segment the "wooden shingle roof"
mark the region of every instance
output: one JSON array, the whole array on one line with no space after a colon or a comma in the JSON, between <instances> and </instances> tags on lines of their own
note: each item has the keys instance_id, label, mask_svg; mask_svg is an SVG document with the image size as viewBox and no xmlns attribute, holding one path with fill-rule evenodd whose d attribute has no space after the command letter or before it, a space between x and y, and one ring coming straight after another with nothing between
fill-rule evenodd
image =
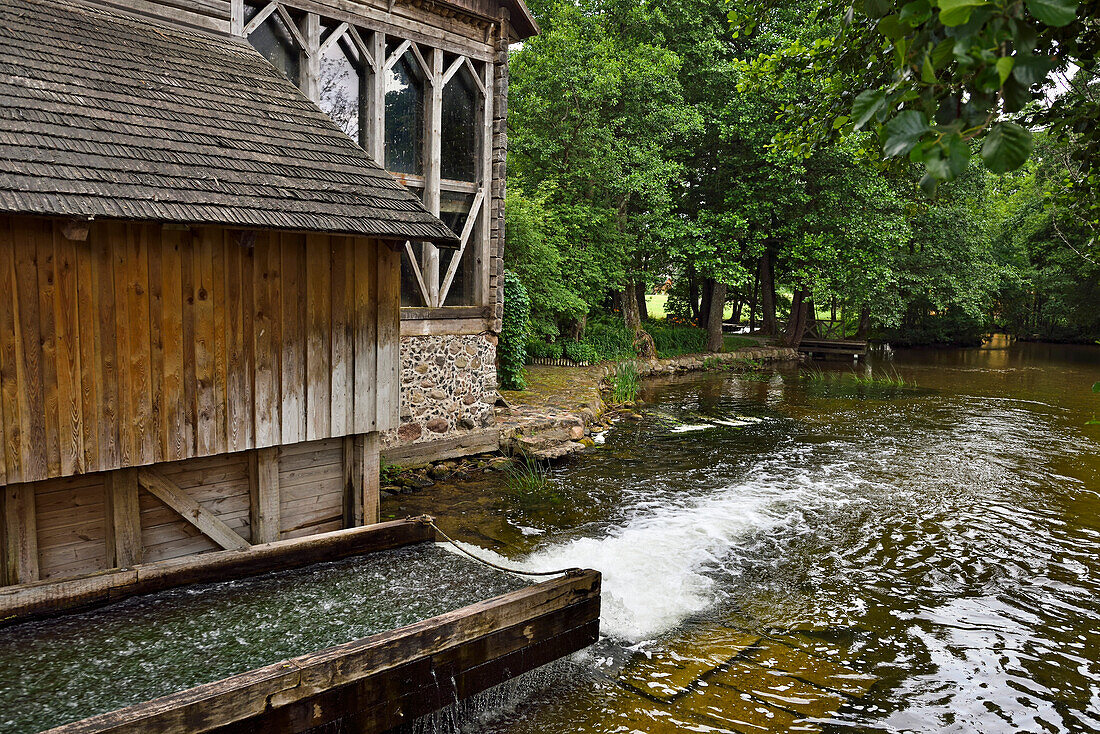
<instances>
[{"instance_id":1,"label":"wooden shingle roof","mask_svg":"<svg viewBox=\"0 0 1100 734\"><path fill-rule=\"evenodd\" d=\"M3 0L0 4L0 212L302 230L454 243L457 237L245 41L185 31L68 0Z\"/></svg>"}]
</instances>

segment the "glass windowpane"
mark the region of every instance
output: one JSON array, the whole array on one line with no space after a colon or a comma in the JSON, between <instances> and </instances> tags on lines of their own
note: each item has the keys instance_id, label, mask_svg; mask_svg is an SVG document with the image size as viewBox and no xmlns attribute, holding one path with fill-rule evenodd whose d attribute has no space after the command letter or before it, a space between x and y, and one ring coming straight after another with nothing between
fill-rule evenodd
<instances>
[{"instance_id":1,"label":"glass windowpane","mask_svg":"<svg viewBox=\"0 0 1100 734\"><path fill-rule=\"evenodd\" d=\"M468 68L462 68L446 85L443 92L442 107L441 174L443 179L477 182L479 144L480 91L470 78Z\"/></svg>"},{"instance_id":2,"label":"glass windowpane","mask_svg":"<svg viewBox=\"0 0 1100 734\"><path fill-rule=\"evenodd\" d=\"M356 142L360 142L360 116L361 66L357 61L353 49L345 45L346 37L340 41L330 45L320 59L320 73L319 106L331 118Z\"/></svg>"},{"instance_id":3,"label":"glass windowpane","mask_svg":"<svg viewBox=\"0 0 1100 734\"><path fill-rule=\"evenodd\" d=\"M388 171L413 175L424 175L424 81L410 50L386 72L385 85L385 166Z\"/></svg>"}]
</instances>

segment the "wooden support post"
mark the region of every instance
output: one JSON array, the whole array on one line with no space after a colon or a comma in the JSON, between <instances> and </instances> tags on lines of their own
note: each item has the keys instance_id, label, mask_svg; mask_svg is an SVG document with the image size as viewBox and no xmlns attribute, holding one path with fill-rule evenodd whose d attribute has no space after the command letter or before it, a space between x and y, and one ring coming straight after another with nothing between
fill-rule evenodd
<instances>
[{"instance_id":1,"label":"wooden support post","mask_svg":"<svg viewBox=\"0 0 1100 734\"><path fill-rule=\"evenodd\" d=\"M345 437L343 444L345 481L345 527L354 527L375 524L380 521L380 435L377 431L363 435Z\"/></svg>"},{"instance_id":2,"label":"wooden support post","mask_svg":"<svg viewBox=\"0 0 1100 734\"><path fill-rule=\"evenodd\" d=\"M385 166L385 77L384 68L386 61L386 34L381 31L375 31L372 35L369 44L374 62L374 71L369 74L369 89L368 104L370 140L366 149L380 166Z\"/></svg>"},{"instance_id":3,"label":"wooden support post","mask_svg":"<svg viewBox=\"0 0 1100 734\"><path fill-rule=\"evenodd\" d=\"M34 488L32 484L20 483L4 487L3 504L4 528L4 566L6 573L5 584L26 583L39 580L36 513L34 498Z\"/></svg>"},{"instance_id":4,"label":"wooden support post","mask_svg":"<svg viewBox=\"0 0 1100 734\"><path fill-rule=\"evenodd\" d=\"M425 184L424 199L426 208L434 215L439 216L441 211L441 148L442 114L444 83L443 53L442 49L432 49L430 56L430 64L432 69L425 118L426 135L425 140L426 151L425 162ZM440 260L438 248L431 244L424 243L421 270L428 289L431 302L427 305L435 307L444 306L440 301Z\"/></svg>"},{"instance_id":5,"label":"wooden support post","mask_svg":"<svg viewBox=\"0 0 1100 734\"><path fill-rule=\"evenodd\" d=\"M105 500L107 563L108 567L129 567L142 562L143 549L141 533L138 474L137 469L123 469L107 473L105 477Z\"/></svg>"},{"instance_id":6,"label":"wooden support post","mask_svg":"<svg viewBox=\"0 0 1100 734\"><path fill-rule=\"evenodd\" d=\"M319 16L315 13L307 13L303 20L302 34L306 42L306 47L303 51L301 57L303 68L303 92L315 103L320 100L320 67L321 61L319 52L321 32Z\"/></svg>"},{"instance_id":7,"label":"wooden support post","mask_svg":"<svg viewBox=\"0 0 1100 734\"><path fill-rule=\"evenodd\" d=\"M250 517L251 539L253 544L267 543L279 540L281 529L281 505L277 447L253 451L249 454L250 508Z\"/></svg>"},{"instance_id":8,"label":"wooden support post","mask_svg":"<svg viewBox=\"0 0 1100 734\"><path fill-rule=\"evenodd\" d=\"M139 470L138 478L141 486L159 499L205 535L226 550L243 550L249 548L250 544L212 513L187 494L177 485L152 468L144 468Z\"/></svg>"}]
</instances>

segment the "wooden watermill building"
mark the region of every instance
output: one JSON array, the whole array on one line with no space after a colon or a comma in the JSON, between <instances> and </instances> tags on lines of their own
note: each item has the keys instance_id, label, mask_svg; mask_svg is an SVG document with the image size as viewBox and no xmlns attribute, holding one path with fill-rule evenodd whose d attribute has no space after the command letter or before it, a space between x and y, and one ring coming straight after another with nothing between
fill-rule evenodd
<instances>
[{"instance_id":1,"label":"wooden watermill building","mask_svg":"<svg viewBox=\"0 0 1100 734\"><path fill-rule=\"evenodd\" d=\"M0 9L0 477L3 488L2 577L8 585L63 578L320 533L378 521L378 457L382 444L458 438L487 428L495 392L494 349L500 314L497 280L502 247L507 45L538 30L519 0L298 0L256 3L232 0L5 0Z\"/></svg>"}]
</instances>

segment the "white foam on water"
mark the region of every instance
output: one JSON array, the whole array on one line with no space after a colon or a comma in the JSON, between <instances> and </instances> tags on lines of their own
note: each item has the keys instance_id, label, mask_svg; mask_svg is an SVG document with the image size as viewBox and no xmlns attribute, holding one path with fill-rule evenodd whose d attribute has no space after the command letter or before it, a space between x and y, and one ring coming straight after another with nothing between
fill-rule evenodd
<instances>
[{"instance_id":1,"label":"white foam on water","mask_svg":"<svg viewBox=\"0 0 1100 734\"><path fill-rule=\"evenodd\" d=\"M710 429L715 426L711 424L683 424L675 427L671 429L671 432L676 433L682 433L700 431Z\"/></svg>"},{"instance_id":2,"label":"white foam on water","mask_svg":"<svg viewBox=\"0 0 1100 734\"><path fill-rule=\"evenodd\" d=\"M720 566L729 569L738 542L751 534L804 525L805 512L816 507L835 506L852 501L850 490L857 478L842 469L827 466L816 469L814 475L786 472L774 475L760 470L742 483L717 489L686 504L654 508L638 515L621 526L609 529L603 537L573 539L541 549L524 559L512 560L475 546L465 546L470 552L505 566L532 571L545 571L576 567L593 568L603 573L601 633L630 643L655 638L679 625L687 618L708 608L717 600L717 588L709 573Z\"/></svg>"}]
</instances>

